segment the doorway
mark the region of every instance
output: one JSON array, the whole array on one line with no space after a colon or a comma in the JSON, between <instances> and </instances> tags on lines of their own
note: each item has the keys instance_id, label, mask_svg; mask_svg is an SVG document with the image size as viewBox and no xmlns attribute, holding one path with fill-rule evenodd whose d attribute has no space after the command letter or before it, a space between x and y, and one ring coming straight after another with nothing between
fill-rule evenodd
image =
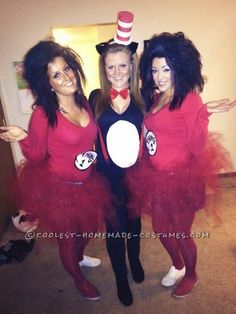
<instances>
[{"instance_id":1,"label":"doorway","mask_svg":"<svg viewBox=\"0 0 236 314\"><path fill-rule=\"evenodd\" d=\"M16 178L16 171L11 146L11 144L4 141L0 139L0 238L4 232L9 224L12 213L16 210L10 202L10 198L8 192L8 183L10 178ZM5 125L5 118L1 98L0 99L0 126Z\"/></svg>"},{"instance_id":2,"label":"doorway","mask_svg":"<svg viewBox=\"0 0 236 314\"><path fill-rule=\"evenodd\" d=\"M99 55L96 50L95 46L99 43L107 41L113 37L115 33L117 25L116 23L112 24L103 24L83 26L74 27L58 28L52 28L52 35L55 41L62 45L68 46L76 51L81 57L83 62L82 66L87 80L87 83L84 89L86 97L88 97L91 91L95 89L100 87L99 78L99 69L98 65L99 59Z\"/></svg>"}]
</instances>

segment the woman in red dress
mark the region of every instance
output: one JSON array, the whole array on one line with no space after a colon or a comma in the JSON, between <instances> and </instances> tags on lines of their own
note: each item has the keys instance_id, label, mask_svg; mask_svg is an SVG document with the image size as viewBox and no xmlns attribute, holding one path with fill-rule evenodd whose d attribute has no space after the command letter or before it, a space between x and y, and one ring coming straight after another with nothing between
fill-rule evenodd
<instances>
[{"instance_id":1,"label":"woman in red dress","mask_svg":"<svg viewBox=\"0 0 236 314\"><path fill-rule=\"evenodd\" d=\"M201 71L202 66L199 52L194 45L182 32L174 34L164 33L153 37L144 51L140 66L144 97L148 106L152 103L151 109L144 119L145 137L147 152L146 160L137 167L134 177L130 176L128 179L132 195L129 206L133 209L133 216L139 215L141 209L147 207L151 209L153 229L159 236L161 242L171 259L172 265L168 273L162 280L162 285L168 287L176 284L177 280L183 278L174 289L173 296L180 298L189 294L199 280L196 272L197 250L196 245L191 235L191 229L196 211L204 207L205 201L205 178L212 169L208 144L208 120L209 114L199 95L203 89L204 81Z\"/></svg>"},{"instance_id":2,"label":"woman in red dress","mask_svg":"<svg viewBox=\"0 0 236 314\"><path fill-rule=\"evenodd\" d=\"M81 65L79 57L73 50L64 47L52 41L41 41L27 52L24 61L24 77L36 98L34 109L30 121L28 131L16 126L8 126L0 128L5 132L0 134L2 139L13 142L18 141L24 156L26 160L19 169L19 181L21 189L21 197L17 200L19 207L25 209L39 218L41 224L54 233L57 238L61 260L65 268L73 278L82 295L88 299L95 300L100 298L99 291L84 277L79 266L87 265L87 258L83 260L83 252L91 237L90 235L96 232L108 206L108 187L102 177L96 173L93 164L97 155L94 149L94 143L97 137L97 126L92 113L83 92L82 85L85 81L85 77Z\"/></svg>"}]
</instances>

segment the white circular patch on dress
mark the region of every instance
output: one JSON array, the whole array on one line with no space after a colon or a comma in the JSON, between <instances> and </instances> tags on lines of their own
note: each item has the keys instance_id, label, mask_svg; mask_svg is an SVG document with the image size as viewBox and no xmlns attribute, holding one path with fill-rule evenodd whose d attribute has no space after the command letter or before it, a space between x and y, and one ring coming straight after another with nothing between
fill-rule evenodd
<instances>
[{"instance_id":1,"label":"white circular patch on dress","mask_svg":"<svg viewBox=\"0 0 236 314\"><path fill-rule=\"evenodd\" d=\"M84 152L76 156L75 161L75 166L80 170L85 170L89 168L93 163L95 161L97 157L97 153L94 151L86 151L88 152Z\"/></svg>"},{"instance_id":2,"label":"white circular patch on dress","mask_svg":"<svg viewBox=\"0 0 236 314\"><path fill-rule=\"evenodd\" d=\"M126 168L130 167L136 163L138 156L140 143L138 131L134 124L124 120L119 120L110 127L107 134L106 140L108 153L113 162L118 166L122 168Z\"/></svg>"},{"instance_id":3,"label":"white circular patch on dress","mask_svg":"<svg viewBox=\"0 0 236 314\"><path fill-rule=\"evenodd\" d=\"M146 146L148 150L150 156L151 154L151 156L155 155L155 154L157 150L157 140L153 132L149 131L148 131L146 135Z\"/></svg>"}]
</instances>

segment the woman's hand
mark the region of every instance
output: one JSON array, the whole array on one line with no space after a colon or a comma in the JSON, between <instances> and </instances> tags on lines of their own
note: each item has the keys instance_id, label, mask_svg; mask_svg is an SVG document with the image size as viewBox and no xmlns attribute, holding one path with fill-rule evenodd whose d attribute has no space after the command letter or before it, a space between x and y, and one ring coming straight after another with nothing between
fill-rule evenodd
<instances>
[{"instance_id":1,"label":"woman's hand","mask_svg":"<svg viewBox=\"0 0 236 314\"><path fill-rule=\"evenodd\" d=\"M0 131L4 131L2 132L0 132L0 139L1 139L7 142L15 142L20 141L26 138L27 136L27 132L23 129L21 127L15 126L1 126L0 129Z\"/></svg>"},{"instance_id":2,"label":"woman's hand","mask_svg":"<svg viewBox=\"0 0 236 314\"><path fill-rule=\"evenodd\" d=\"M207 111L210 113L217 113L226 112L230 110L234 107L236 106L236 101L231 101L227 98L228 99L223 99L215 101L212 101L205 104L207 107Z\"/></svg>"}]
</instances>

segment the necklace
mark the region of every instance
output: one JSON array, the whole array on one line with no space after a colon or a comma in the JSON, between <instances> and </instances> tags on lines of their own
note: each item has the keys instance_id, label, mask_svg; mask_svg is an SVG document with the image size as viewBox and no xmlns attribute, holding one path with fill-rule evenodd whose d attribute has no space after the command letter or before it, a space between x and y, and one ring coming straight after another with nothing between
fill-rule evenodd
<instances>
[{"instance_id":1,"label":"necklace","mask_svg":"<svg viewBox=\"0 0 236 314\"><path fill-rule=\"evenodd\" d=\"M59 106L58 110L63 113L66 114L70 114L61 106Z\"/></svg>"}]
</instances>

